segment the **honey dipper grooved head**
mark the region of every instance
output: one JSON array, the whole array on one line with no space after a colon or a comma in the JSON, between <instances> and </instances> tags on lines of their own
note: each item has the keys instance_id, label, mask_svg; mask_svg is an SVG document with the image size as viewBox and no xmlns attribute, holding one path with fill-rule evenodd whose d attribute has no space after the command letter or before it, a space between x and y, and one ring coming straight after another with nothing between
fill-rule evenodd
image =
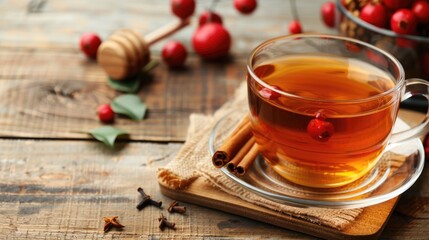
<instances>
[{"instance_id":1,"label":"honey dipper grooved head","mask_svg":"<svg viewBox=\"0 0 429 240\"><path fill-rule=\"evenodd\" d=\"M111 78L117 80L122 80L130 76L137 74L142 68L142 67L148 63L150 59L150 55L148 47L144 40L136 33L134 31L126 29L121 29L113 34L105 41L99 47L97 54L97 60L100 65Z\"/></svg>"}]
</instances>

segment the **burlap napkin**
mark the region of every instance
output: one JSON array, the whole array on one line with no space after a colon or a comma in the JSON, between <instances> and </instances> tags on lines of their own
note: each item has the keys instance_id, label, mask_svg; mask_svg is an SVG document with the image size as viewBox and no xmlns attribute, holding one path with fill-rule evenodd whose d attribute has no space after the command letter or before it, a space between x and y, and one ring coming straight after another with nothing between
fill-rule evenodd
<instances>
[{"instance_id":1,"label":"burlap napkin","mask_svg":"<svg viewBox=\"0 0 429 240\"><path fill-rule=\"evenodd\" d=\"M185 188L197 178L204 178L213 185L229 194L240 198L251 203L266 207L279 212L314 223L330 227L341 230L354 220L362 211L362 209L345 209L309 208L301 208L280 204L264 198L258 195L253 193L231 180L218 169L212 165L211 158L208 148L208 142L210 133L215 124L227 113L234 111L239 111L244 113L248 110L247 103L247 98L246 85L244 82L237 90L234 98L225 104L213 115L192 114L190 117L190 125L188 132L187 140L177 156L167 165L158 171L158 180L163 182L172 189L180 189ZM231 129L226 129L229 124L232 129L240 119L240 114L228 114L230 119L224 122L230 123L222 126L226 128L219 130L227 132ZM222 131L218 134L222 135Z\"/></svg>"}]
</instances>

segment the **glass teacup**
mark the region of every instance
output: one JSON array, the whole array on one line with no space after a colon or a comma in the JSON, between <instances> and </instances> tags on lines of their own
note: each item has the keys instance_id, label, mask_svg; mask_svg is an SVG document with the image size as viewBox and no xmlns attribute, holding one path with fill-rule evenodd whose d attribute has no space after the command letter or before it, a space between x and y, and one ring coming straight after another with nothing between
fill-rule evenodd
<instances>
[{"instance_id":1,"label":"glass teacup","mask_svg":"<svg viewBox=\"0 0 429 240\"><path fill-rule=\"evenodd\" d=\"M285 36L269 40L256 47L248 60L248 95L253 134L264 158L279 175L292 182L309 187L326 188L342 186L361 178L376 166L382 154L391 143L411 139L423 134L428 125L428 117L419 125L403 132L392 134L392 130L396 120L400 102L416 95L428 96L428 82L420 79L404 79L404 71L399 61L390 54L369 44L346 37L311 34Z\"/></svg>"}]
</instances>

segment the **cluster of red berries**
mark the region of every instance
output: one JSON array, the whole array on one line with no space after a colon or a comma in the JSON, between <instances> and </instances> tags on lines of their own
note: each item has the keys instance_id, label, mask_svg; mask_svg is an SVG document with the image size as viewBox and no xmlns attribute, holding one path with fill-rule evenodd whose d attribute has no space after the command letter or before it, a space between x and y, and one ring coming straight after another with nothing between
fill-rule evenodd
<instances>
[{"instance_id":1,"label":"cluster of red berries","mask_svg":"<svg viewBox=\"0 0 429 240\"><path fill-rule=\"evenodd\" d=\"M197 54L204 59L211 60L220 58L225 56L228 54L231 44L231 37L228 31L223 24L221 15L212 9L201 12L198 18L198 27L192 36L192 46ZM174 68L183 66L187 57L187 51L184 45L178 41L170 41L163 46L162 53L162 58L167 65ZM171 0L171 9L173 14L183 20L189 18L194 14L196 5L195 0ZM250 14L257 8L257 0L233 0L234 6L241 14Z\"/></svg>"},{"instance_id":2,"label":"cluster of red berries","mask_svg":"<svg viewBox=\"0 0 429 240\"><path fill-rule=\"evenodd\" d=\"M231 37L227 29L224 27L221 15L212 9L201 12L198 21L199 25L192 37L192 45L196 53L201 57L208 60L217 59L223 57L228 54L231 44ZM163 46L162 51L162 60L170 67L181 67L185 62L188 54L185 46L180 41L170 41ZM81 35L79 42L80 49L89 59L96 59L97 55L97 51L102 42L101 38L96 33L88 32ZM177 17L182 20L188 19L194 14L196 6L195 0L171 0L171 11ZM242 14L250 14L257 8L257 0L234 0L233 3L235 8ZM99 120L104 123L112 123L115 117L115 113L109 104L100 105L97 111ZM219 0L212 0L216 2Z\"/></svg>"},{"instance_id":3,"label":"cluster of red berries","mask_svg":"<svg viewBox=\"0 0 429 240\"><path fill-rule=\"evenodd\" d=\"M196 53L201 57L208 60L217 59L223 57L228 54L231 44L231 37L227 29L224 27L221 15L212 9L202 12L199 16L198 21L199 25L192 37L192 45ZM169 67L179 67L183 65L187 57L187 49L180 41L170 41L162 48L162 59ZM89 58L96 59L98 48L102 42L99 36L95 33L90 32L82 34L79 42L81 51ZM192 16L195 12L196 4L196 0L171 0L171 12L177 17L184 20ZM251 14L257 7L257 0L234 0L232 5L242 14ZM216 2L217 0L212 0Z\"/></svg>"},{"instance_id":4,"label":"cluster of red berries","mask_svg":"<svg viewBox=\"0 0 429 240\"><path fill-rule=\"evenodd\" d=\"M388 29L396 33L401 34L425 36L429 36L429 0L379 0L377 1L370 1L361 7L359 16L362 20L371 24L377 27Z\"/></svg>"}]
</instances>

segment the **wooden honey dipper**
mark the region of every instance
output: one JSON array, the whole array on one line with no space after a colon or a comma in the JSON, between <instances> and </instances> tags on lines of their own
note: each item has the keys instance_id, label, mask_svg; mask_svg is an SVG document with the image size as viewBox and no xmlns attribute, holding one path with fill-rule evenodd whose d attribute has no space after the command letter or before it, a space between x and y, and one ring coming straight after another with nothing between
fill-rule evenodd
<instances>
[{"instance_id":1,"label":"wooden honey dipper","mask_svg":"<svg viewBox=\"0 0 429 240\"><path fill-rule=\"evenodd\" d=\"M188 19L168 24L148 34L144 37L141 36L136 32L130 29L121 29L115 32L99 46L97 53L97 61L99 64L112 79L117 80L122 80L130 76L136 75L150 60L150 54L149 47L158 41L176 32L190 23L189 19Z\"/></svg>"}]
</instances>

